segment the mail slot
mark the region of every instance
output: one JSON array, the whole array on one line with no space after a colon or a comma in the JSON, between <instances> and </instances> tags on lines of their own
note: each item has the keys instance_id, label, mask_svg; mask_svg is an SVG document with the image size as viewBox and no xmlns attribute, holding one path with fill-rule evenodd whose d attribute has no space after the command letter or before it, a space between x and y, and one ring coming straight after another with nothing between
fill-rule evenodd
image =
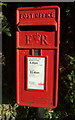
<instances>
[{"instance_id":1,"label":"mail slot","mask_svg":"<svg viewBox=\"0 0 75 120\"><path fill-rule=\"evenodd\" d=\"M58 100L58 79L59 59L59 53L60 33L60 8L57 6L44 6L42 7L25 7L19 8L17 9L16 20L17 27L16 36L16 98L17 104L24 106L40 107L47 108L54 108L57 106Z\"/></svg>"}]
</instances>

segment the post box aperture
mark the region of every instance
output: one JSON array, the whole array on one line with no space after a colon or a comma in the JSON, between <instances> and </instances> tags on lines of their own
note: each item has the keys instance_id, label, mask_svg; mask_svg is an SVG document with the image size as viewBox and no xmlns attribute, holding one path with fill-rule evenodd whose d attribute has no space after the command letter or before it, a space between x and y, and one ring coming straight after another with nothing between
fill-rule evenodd
<instances>
[{"instance_id":1,"label":"post box aperture","mask_svg":"<svg viewBox=\"0 0 75 120\"><path fill-rule=\"evenodd\" d=\"M16 43L16 65L17 63L16 70L16 74L17 96L17 102L19 105L28 106L39 107L50 108L54 108L57 106L58 98L58 76L59 56L59 47L60 39L59 41L60 35L59 37L60 27L60 8L57 6L44 6L42 7L26 7L18 8L17 11L17 22Z\"/></svg>"}]
</instances>

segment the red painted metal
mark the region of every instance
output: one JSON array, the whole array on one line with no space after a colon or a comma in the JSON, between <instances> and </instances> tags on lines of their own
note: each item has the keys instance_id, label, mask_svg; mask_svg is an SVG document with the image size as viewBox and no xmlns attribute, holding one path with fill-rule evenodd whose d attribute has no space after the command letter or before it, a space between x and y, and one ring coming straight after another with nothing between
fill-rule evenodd
<instances>
[{"instance_id":1,"label":"red painted metal","mask_svg":"<svg viewBox=\"0 0 75 120\"><path fill-rule=\"evenodd\" d=\"M17 102L19 105L37 107L50 108L54 108L57 106L58 100L58 78L59 60L59 52L60 34L60 8L57 6L44 6L42 7L26 7L18 8L17 11L17 18L16 22L18 30L16 33L16 73L16 88L17 94L16 98ZM38 83L38 85L45 85L45 89L44 90L36 89L28 89L28 63L29 65L28 60L29 55L31 57L46 58L45 61L45 83ZM40 49L40 55L34 55L34 49ZM21 29L19 28L23 27L24 25L24 30L23 28L21 32Z\"/></svg>"}]
</instances>

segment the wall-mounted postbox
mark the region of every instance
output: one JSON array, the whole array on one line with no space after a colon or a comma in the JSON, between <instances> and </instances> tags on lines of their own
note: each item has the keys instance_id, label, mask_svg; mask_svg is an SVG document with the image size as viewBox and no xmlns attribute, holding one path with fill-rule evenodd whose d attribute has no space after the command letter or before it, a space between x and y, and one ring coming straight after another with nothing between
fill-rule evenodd
<instances>
[{"instance_id":1,"label":"wall-mounted postbox","mask_svg":"<svg viewBox=\"0 0 75 120\"><path fill-rule=\"evenodd\" d=\"M59 35L60 27L60 8L57 6L45 6L41 7L26 7L18 8L17 11L17 21L16 44L16 58L17 58L16 62L17 66L16 72L16 76L17 82L16 80L17 90L17 102L19 105L36 107L53 108L54 108L57 106L58 96L58 76L59 56L59 47L60 39Z\"/></svg>"}]
</instances>

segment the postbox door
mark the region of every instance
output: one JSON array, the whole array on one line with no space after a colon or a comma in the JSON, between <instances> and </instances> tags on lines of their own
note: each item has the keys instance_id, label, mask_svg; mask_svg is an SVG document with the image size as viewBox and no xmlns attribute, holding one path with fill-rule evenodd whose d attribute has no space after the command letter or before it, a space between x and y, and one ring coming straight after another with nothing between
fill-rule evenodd
<instances>
[{"instance_id":1,"label":"postbox door","mask_svg":"<svg viewBox=\"0 0 75 120\"><path fill-rule=\"evenodd\" d=\"M17 55L18 55L17 59L18 57L17 61L19 61L17 73L19 73L18 77L17 75L18 79L19 83L18 82L19 86L17 88L19 92L17 97L18 99L18 101L17 101L20 105L24 105L24 104L28 106L32 106L36 107L34 106L40 107L41 104L41 107L48 107L48 106L52 107L56 105L57 104L56 101L57 97L55 100L55 94L58 94L54 91L56 90L56 92L58 88L56 88L57 86L55 82L56 80L56 70L57 68L55 66L56 62L54 60L56 56L56 52L58 51L52 50L45 50L41 53L43 53L42 56L46 56L43 58L47 57L45 58L47 59L45 65L46 63L45 71L44 76L45 74L44 78L45 76L44 86L43 84L44 88L45 89L41 89L41 87L37 89L38 88L33 86L33 88L27 88L28 83L27 85L28 78L27 75L28 75L27 70L27 64L28 64L26 60L27 60L26 58L27 54L30 55L29 52L29 50L17 50ZM38 101L38 105L37 103ZM34 80L34 77L33 78Z\"/></svg>"}]
</instances>

